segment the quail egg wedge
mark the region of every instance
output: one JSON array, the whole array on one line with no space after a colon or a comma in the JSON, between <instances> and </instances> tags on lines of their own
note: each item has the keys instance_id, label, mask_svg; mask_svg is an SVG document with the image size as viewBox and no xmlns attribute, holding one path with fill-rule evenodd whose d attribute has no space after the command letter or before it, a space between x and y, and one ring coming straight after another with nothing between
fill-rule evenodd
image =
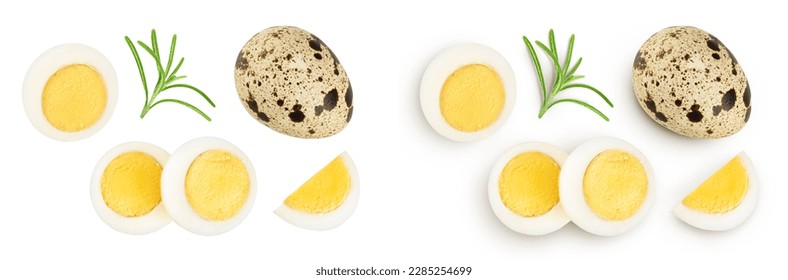
<instances>
[{"instance_id":1,"label":"quail egg wedge","mask_svg":"<svg viewBox=\"0 0 788 280\"><path fill-rule=\"evenodd\" d=\"M561 167L567 157L567 153L557 147L548 144L536 142L528 142L519 145L507 151L495 164L490 175L488 186L488 195L493 211L501 222L509 228L517 232L530 235L542 235L556 231L568 223L570 219L564 212L559 199L559 175L561 171Z\"/></svg>"},{"instance_id":2,"label":"quail egg wedge","mask_svg":"<svg viewBox=\"0 0 788 280\"><path fill-rule=\"evenodd\" d=\"M273 212L282 219L298 227L313 230L326 230L336 228L347 220L354 212L358 203L360 189L358 172L351 157L346 152L341 154L324 167L284 200L283 204Z\"/></svg>"},{"instance_id":3,"label":"quail egg wedge","mask_svg":"<svg viewBox=\"0 0 788 280\"><path fill-rule=\"evenodd\" d=\"M173 221L188 231L203 235L216 235L229 231L241 223L252 209L256 195L256 180L254 168L244 153L234 145L218 138L207 137L195 139L184 144L174 152L165 167L162 176L162 200Z\"/></svg>"},{"instance_id":4,"label":"quail egg wedge","mask_svg":"<svg viewBox=\"0 0 788 280\"><path fill-rule=\"evenodd\" d=\"M654 196L654 182L652 169L644 155L632 145L619 139L605 137L591 140L574 149L564 163L559 178L559 196L564 210L574 223L587 232L602 236L611 236L621 234L630 230L639 224L645 217L652 204Z\"/></svg>"},{"instance_id":5,"label":"quail egg wedge","mask_svg":"<svg viewBox=\"0 0 788 280\"><path fill-rule=\"evenodd\" d=\"M679 205L674 208L674 214L680 219L688 224L701 229L712 231L724 231L733 229L745 221L754 211L758 198L757 180L754 167L748 156L742 152L732 159L725 165L707 179L683 199Z\"/></svg>"},{"instance_id":6,"label":"quail egg wedge","mask_svg":"<svg viewBox=\"0 0 788 280\"><path fill-rule=\"evenodd\" d=\"M163 167L170 157L169 153L154 145L140 142L129 142L115 147L109 151L100 159L95 168L91 179L90 192L92 204L99 217L112 228L118 231L130 234L146 234L157 230L167 225L171 220L161 201L161 178Z\"/></svg>"},{"instance_id":7,"label":"quail egg wedge","mask_svg":"<svg viewBox=\"0 0 788 280\"><path fill-rule=\"evenodd\" d=\"M93 48L80 44L65 44L51 48L39 56L31 65L26 75L23 85L23 104L29 120L35 128L48 137L63 141L73 141L83 139L96 133L107 123L117 102L118 85L114 68L102 54Z\"/></svg>"},{"instance_id":8,"label":"quail egg wedge","mask_svg":"<svg viewBox=\"0 0 788 280\"><path fill-rule=\"evenodd\" d=\"M501 54L489 47L478 44L462 44L445 50L432 60L423 75L420 88L420 103L426 119L433 129L443 136L451 140L463 142L481 139L493 134L508 118L514 106L516 91L514 74L510 65Z\"/></svg>"}]
</instances>

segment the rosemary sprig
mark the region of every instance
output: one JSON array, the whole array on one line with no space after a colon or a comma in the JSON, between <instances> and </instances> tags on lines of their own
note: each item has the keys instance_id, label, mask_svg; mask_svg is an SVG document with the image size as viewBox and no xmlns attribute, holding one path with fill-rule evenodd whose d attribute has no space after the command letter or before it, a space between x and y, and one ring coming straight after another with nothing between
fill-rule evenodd
<instances>
[{"instance_id":1,"label":"rosemary sprig","mask_svg":"<svg viewBox=\"0 0 788 280\"><path fill-rule=\"evenodd\" d=\"M145 103L141 113L140 118L144 118L151 109L162 103L173 103L182 105L193 110L207 120L212 121L209 116L195 106L187 102L172 98L157 100L156 99L160 93L169 89L178 88L183 88L191 90L202 96L212 107L216 107L214 103L205 93L194 86L182 83L173 83L176 81L186 78L186 76L178 76L177 73L184 61L182 57L173 70L170 72L173 61L177 36L173 34L168 58L166 68L163 67L155 29L151 30L151 44L150 46L138 40L137 44L155 59L158 75L156 83L151 93L149 91L144 69L140 57L136 48L128 36L125 36L125 40L131 51L136 62L142 82L145 94Z\"/></svg>"},{"instance_id":2,"label":"rosemary sprig","mask_svg":"<svg viewBox=\"0 0 788 280\"><path fill-rule=\"evenodd\" d=\"M549 30L549 47L539 41L535 41L536 45L546 53L552 62L555 73L553 84L548 95L543 73L543 71L534 47L527 37L523 35L523 40L533 61L542 95L542 103L538 117L540 118L553 106L560 103L573 103L578 104L592 111L601 117L606 121L610 121L608 117L595 107L583 101L569 98L564 98L555 100L556 95L565 90L573 88L582 88L590 90L599 95L612 109L613 105L607 97L599 90L589 85L576 82L585 76L575 74L583 58L579 58L570 69L570 64L572 56L575 34L571 35L563 66L559 63L559 58L553 30Z\"/></svg>"}]
</instances>

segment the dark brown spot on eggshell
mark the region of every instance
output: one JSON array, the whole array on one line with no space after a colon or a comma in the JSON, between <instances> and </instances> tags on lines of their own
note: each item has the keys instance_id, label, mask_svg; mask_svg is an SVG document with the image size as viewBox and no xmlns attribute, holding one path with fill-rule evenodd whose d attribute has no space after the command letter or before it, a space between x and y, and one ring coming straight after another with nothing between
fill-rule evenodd
<instances>
[{"instance_id":1,"label":"dark brown spot on eggshell","mask_svg":"<svg viewBox=\"0 0 788 280\"><path fill-rule=\"evenodd\" d=\"M647 60L643 59L641 52L638 52L636 55L633 65L633 68L636 69L642 70L645 69L646 65L646 61Z\"/></svg>"},{"instance_id":2,"label":"dark brown spot on eggshell","mask_svg":"<svg viewBox=\"0 0 788 280\"><path fill-rule=\"evenodd\" d=\"M663 122L667 122L668 120L667 116L666 115L662 113L657 111L656 103L651 99L649 99L644 101L646 105L647 108L653 113L655 118Z\"/></svg>"},{"instance_id":3,"label":"dark brown spot on eggshell","mask_svg":"<svg viewBox=\"0 0 788 280\"><path fill-rule=\"evenodd\" d=\"M703 118L703 114L699 111L698 110L700 106L696 104L692 106L691 107L691 112L686 115L690 122L696 123L701 122Z\"/></svg>"},{"instance_id":4,"label":"dark brown spot on eggshell","mask_svg":"<svg viewBox=\"0 0 788 280\"><path fill-rule=\"evenodd\" d=\"M244 71L249 68L248 60L244 57L244 53L240 51L237 57L235 66L237 70Z\"/></svg>"},{"instance_id":5,"label":"dark brown spot on eggshell","mask_svg":"<svg viewBox=\"0 0 788 280\"><path fill-rule=\"evenodd\" d=\"M313 50L318 51L322 51L322 46L321 48L320 43L316 37L313 37L313 39L309 41L309 45Z\"/></svg>"},{"instance_id":6,"label":"dark brown spot on eggshell","mask_svg":"<svg viewBox=\"0 0 788 280\"><path fill-rule=\"evenodd\" d=\"M333 89L330 91L324 96L323 101L323 106L326 110L330 111L334 109L336 107L338 99L338 91L335 89Z\"/></svg>"},{"instance_id":7,"label":"dark brown spot on eggshell","mask_svg":"<svg viewBox=\"0 0 788 280\"><path fill-rule=\"evenodd\" d=\"M258 118L259 119L264 122L269 122L270 120L270 118L263 112L257 112L256 115Z\"/></svg>"},{"instance_id":8,"label":"dark brown spot on eggshell","mask_svg":"<svg viewBox=\"0 0 788 280\"><path fill-rule=\"evenodd\" d=\"M711 50L716 51L720 51L719 44L719 42L715 39L717 38L712 37L712 39L707 40L707 45Z\"/></svg>"},{"instance_id":9,"label":"dark brown spot on eggshell","mask_svg":"<svg viewBox=\"0 0 788 280\"><path fill-rule=\"evenodd\" d=\"M749 120L752 107L748 107L745 117L744 122L748 122L748 120Z\"/></svg>"},{"instance_id":10,"label":"dark brown spot on eggshell","mask_svg":"<svg viewBox=\"0 0 788 280\"><path fill-rule=\"evenodd\" d=\"M657 112L655 115L655 117L659 120L663 122L667 122L668 120L666 116L662 113L661 112Z\"/></svg>"},{"instance_id":11,"label":"dark brown spot on eggshell","mask_svg":"<svg viewBox=\"0 0 788 280\"><path fill-rule=\"evenodd\" d=\"M730 111L735 105L736 99L736 93L734 89L731 89L725 93L722 97L721 103L722 109L726 111Z\"/></svg>"},{"instance_id":12,"label":"dark brown spot on eggshell","mask_svg":"<svg viewBox=\"0 0 788 280\"><path fill-rule=\"evenodd\" d=\"M292 122L298 123L302 122L305 118L305 114L301 111L301 105L296 104L293 108L293 112L289 113L288 116Z\"/></svg>"},{"instance_id":13,"label":"dark brown spot on eggshell","mask_svg":"<svg viewBox=\"0 0 788 280\"><path fill-rule=\"evenodd\" d=\"M349 86L345 94L345 102L348 107L350 107L352 106L353 98L353 92L351 87Z\"/></svg>"},{"instance_id":14,"label":"dark brown spot on eggshell","mask_svg":"<svg viewBox=\"0 0 788 280\"><path fill-rule=\"evenodd\" d=\"M743 96L743 100L744 104L746 107L750 107L750 103L751 95L749 84L747 84Z\"/></svg>"}]
</instances>

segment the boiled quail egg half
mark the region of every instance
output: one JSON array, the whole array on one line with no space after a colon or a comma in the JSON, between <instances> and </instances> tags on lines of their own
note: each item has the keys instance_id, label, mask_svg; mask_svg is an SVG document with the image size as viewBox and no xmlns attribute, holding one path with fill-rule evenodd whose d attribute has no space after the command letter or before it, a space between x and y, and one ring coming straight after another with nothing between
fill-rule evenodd
<instances>
[{"instance_id":1,"label":"boiled quail egg half","mask_svg":"<svg viewBox=\"0 0 788 280\"><path fill-rule=\"evenodd\" d=\"M604 137L585 142L570 153L563 165L559 180L559 196L564 210L574 223L587 232L602 236L612 236L621 234L635 228L646 216L654 199L654 178L652 169L645 156L634 146L620 139Z\"/></svg>"},{"instance_id":2,"label":"boiled quail egg half","mask_svg":"<svg viewBox=\"0 0 788 280\"><path fill-rule=\"evenodd\" d=\"M162 200L173 221L185 229L201 235L217 235L233 229L243 221L252 209L257 192L255 171L250 161L238 147L226 141L211 137L195 139L184 144L174 152L165 166L161 179L162 189Z\"/></svg>"},{"instance_id":3,"label":"boiled quail egg half","mask_svg":"<svg viewBox=\"0 0 788 280\"><path fill-rule=\"evenodd\" d=\"M519 145L507 151L494 165L488 182L488 195L493 211L500 221L509 228L517 232L530 235L541 235L553 232L567 224L570 220L563 210L562 204L559 199L559 177L562 166L567 157L567 153L561 149L552 145L538 142L528 142Z\"/></svg>"},{"instance_id":4,"label":"boiled quail egg half","mask_svg":"<svg viewBox=\"0 0 788 280\"><path fill-rule=\"evenodd\" d=\"M447 49L434 58L423 74L420 89L420 102L425 118L432 128L441 135L451 140L463 142L482 139L492 134L503 125L508 118L514 106L516 91L514 74L510 65L502 55L490 47L478 44L462 44Z\"/></svg>"}]
</instances>

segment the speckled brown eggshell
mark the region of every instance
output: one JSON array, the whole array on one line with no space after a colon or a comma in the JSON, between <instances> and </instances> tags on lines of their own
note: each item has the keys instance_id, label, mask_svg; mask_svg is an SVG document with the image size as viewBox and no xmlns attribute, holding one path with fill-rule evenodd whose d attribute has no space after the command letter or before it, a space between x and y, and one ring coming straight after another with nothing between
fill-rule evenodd
<instances>
[{"instance_id":1,"label":"speckled brown eggshell","mask_svg":"<svg viewBox=\"0 0 788 280\"><path fill-rule=\"evenodd\" d=\"M729 49L716 37L698 28L686 26L678 26L661 30L648 39L639 50L634 60L632 82L636 96L642 108L657 123L679 134L696 138L720 138L732 135L742 129L749 119L751 111L751 95L748 82L741 67Z\"/></svg>"},{"instance_id":2,"label":"speckled brown eggshell","mask_svg":"<svg viewBox=\"0 0 788 280\"><path fill-rule=\"evenodd\" d=\"M243 47L237 57L235 69L235 81L238 95L246 109L255 119L274 130L287 135L302 138L321 138L333 135L344 129L352 117L353 107L353 94L348 77L341 63L325 43L316 36L300 28L289 26L278 26L265 29L252 37Z\"/></svg>"}]
</instances>

